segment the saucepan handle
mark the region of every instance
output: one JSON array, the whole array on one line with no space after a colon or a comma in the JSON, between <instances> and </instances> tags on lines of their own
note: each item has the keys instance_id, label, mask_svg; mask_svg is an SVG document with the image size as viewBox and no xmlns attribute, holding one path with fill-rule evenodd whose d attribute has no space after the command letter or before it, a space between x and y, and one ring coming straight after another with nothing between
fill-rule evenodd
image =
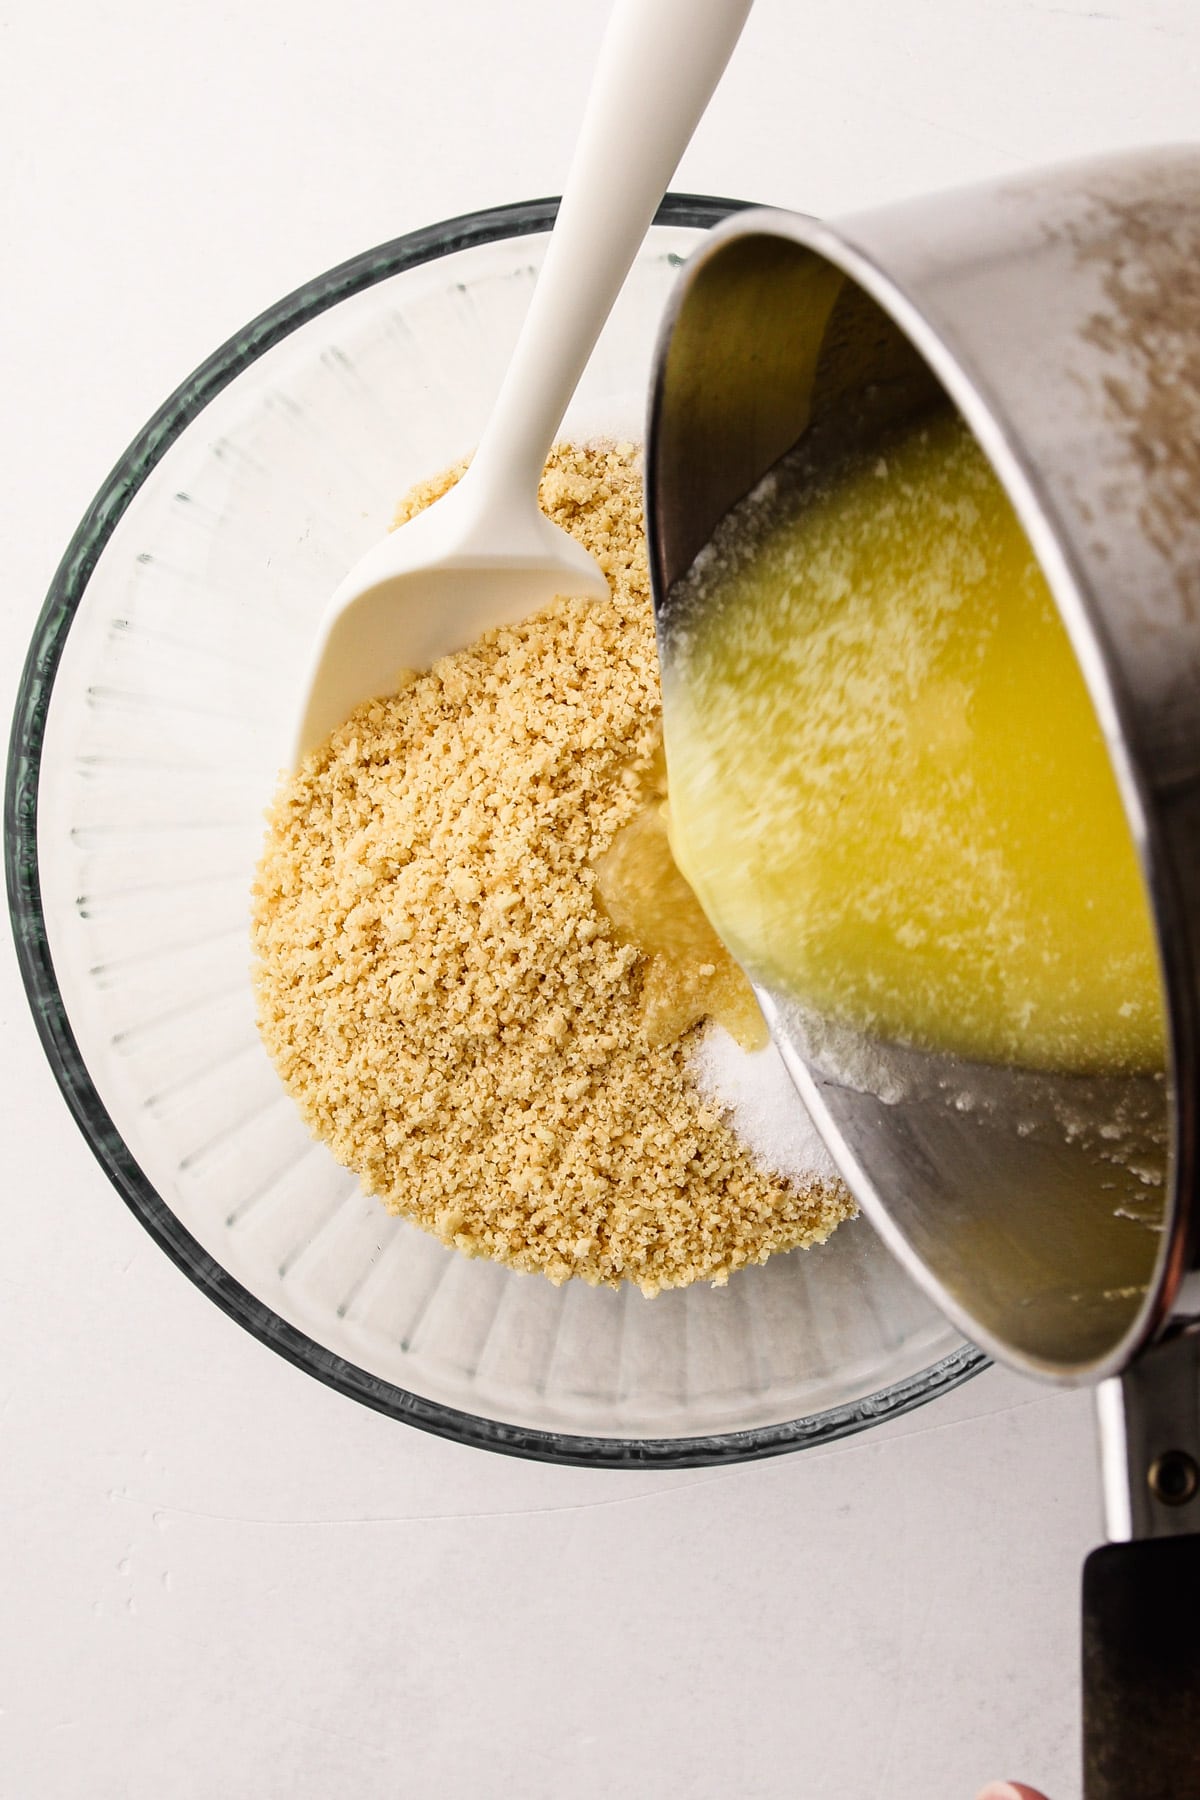
<instances>
[{"instance_id":1,"label":"saucepan handle","mask_svg":"<svg viewBox=\"0 0 1200 1800\"><path fill-rule=\"evenodd\" d=\"M1200 1533L1108 1545L1093 1552L1085 1563L1083 1577L1083 1690L1084 1800L1196 1800L1200 1795Z\"/></svg>"},{"instance_id":2,"label":"saucepan handle","mask_svg":"<svg viewBox=\"0 0 1200 1800\"><path fill-rule=\"evenodd\" d=\"M1109 1544L1090 1555L1083 1572L1083 1671L1084 1800L1200 1800L1200 1333L1188 1328L1143 1351L1119 1378L1105 1382L1098 1391L1098 1417Z\"/></svg>"}]
</instances>

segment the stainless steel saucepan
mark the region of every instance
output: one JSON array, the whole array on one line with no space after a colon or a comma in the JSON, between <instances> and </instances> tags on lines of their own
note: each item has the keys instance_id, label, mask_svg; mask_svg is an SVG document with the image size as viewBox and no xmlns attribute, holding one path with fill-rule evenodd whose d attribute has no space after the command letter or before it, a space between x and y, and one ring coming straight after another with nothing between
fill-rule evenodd
<instances>
[{"instance_id":1,"label":"stainless steel saucepan","mask_svg":"<svg viewBox=\"0 0 1200 1800\"><path fill-rule=\"evenodd\" d=\"M647 444L647 517L662 660L672 668L672 591L725 513L802 437L817 462L951 401L966 418L1011 497L1054 594L1096 707L1139 855L1156 928L1169 1034L1168 1066L1161 1076L1072 1076L987 1066L883 1044L857 1045L786 997L759 989L770 1024L796 1082L866 1213L908 1270L967 1335L1015 1368L1061 1382L1097 1384L1109 1545L1093 1553L1084 1570L1084 1755L1086 1800L1179 1800L1200 1795L1200 1263L1197 1192L1200 1055L1200 150L1181 148L1126 154L897 206L832 225L780 212L744 212L720 227L683 272L658 348Z\"/></svg>"}]
</instances>

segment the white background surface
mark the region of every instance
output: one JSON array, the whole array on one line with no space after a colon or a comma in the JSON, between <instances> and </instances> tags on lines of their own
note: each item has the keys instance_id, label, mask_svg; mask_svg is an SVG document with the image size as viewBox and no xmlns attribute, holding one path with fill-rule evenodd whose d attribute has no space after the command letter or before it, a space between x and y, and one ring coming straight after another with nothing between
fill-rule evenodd
<instances>
[{"instance_id":1,"label":"white background surface","mask_svg":"<svg viewBox=\"0 0 1200 1800\"><path fill-rule=\"evenodd\" d=\"M1077 1796L1077 1564L1100 1530L1089 1400L991 1374L904 1422L830 1450L734 1470L642 1475L559 1470L455 1448L358 1409L285 1365L232 1326L167 1263L111 1193L71 1124L39 1052L6 942L0 961L4 1251L0 1259L0 1782L2 1800L265 1800L579 1796L579 1800L968 1800L985 1777L1017 1773L1064 1800ZM25 644L60 552L108 466L178 380L245 320L310 275L378 240L481 205L559 191L605 7L600 0L248 1L196 10L172 0L24 0L0 7L0 164L3 180L0 700L7 716ZM1102 147L1198 135L1200 11L1191 0L759 0L739 52L674 186L830 212Z\"/></svg>"}]
</instances>

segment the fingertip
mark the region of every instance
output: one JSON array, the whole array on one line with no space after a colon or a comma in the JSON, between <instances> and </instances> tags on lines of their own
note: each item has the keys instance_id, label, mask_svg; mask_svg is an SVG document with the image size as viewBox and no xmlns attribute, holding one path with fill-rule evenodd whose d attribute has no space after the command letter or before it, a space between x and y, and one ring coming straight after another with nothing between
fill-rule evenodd
<instances>
[{"instance_id":1,"label":"fingertip","mask_svg":"<svg viewBox=\"0 0 1200 1800\"><path fill-rule=\"evenodd\" d=\"M1023 1784L1004 1781L989 1783L977 1796L975 1800L1046 1800L1046 1795Z\"/></svg>"}]
</instances>

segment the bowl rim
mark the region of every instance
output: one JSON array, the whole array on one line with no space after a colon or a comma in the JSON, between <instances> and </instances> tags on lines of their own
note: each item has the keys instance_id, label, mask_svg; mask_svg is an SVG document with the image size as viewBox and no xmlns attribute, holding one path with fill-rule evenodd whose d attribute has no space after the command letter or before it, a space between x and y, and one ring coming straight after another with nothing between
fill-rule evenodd
<instances>
[{"instance_id":1,"label":"bowl rim","mask_svg":"<svg viewBox=\"0 0 1200 1800\"><path fill-rule=\"evenodd\" d=\"M182 382L136 436L98 491L65 551L35 626L18 688L8 753L4 807L5 878L17 960L38 1035L67 1107L109 1181L161 1250L229 1317L297 1368L374 1410L455 1442L536 1460L586 1467L677 1469L756 1459L834 1441L928 1403L990 1365L986 1354L968 1342L917 1373L851 1403L774 1425L684 1438L631 1438L581 1435L510 1424L430 1401L366 1371L294 1327L237 1281L184 1227L139 1167L100 1098L76 1041L53 965L42 903L37 838L39 779L46 723L63 649L88 582L118 521L163 455L216 395L271 347L337 302L407 269L465 249L550 230L558 210L557 197L487 208L421 228L355 255L298 287L233 335ZM654 224L707 229L752 202L671 192L656 212Z\"/></svg>"}]
</instances>

